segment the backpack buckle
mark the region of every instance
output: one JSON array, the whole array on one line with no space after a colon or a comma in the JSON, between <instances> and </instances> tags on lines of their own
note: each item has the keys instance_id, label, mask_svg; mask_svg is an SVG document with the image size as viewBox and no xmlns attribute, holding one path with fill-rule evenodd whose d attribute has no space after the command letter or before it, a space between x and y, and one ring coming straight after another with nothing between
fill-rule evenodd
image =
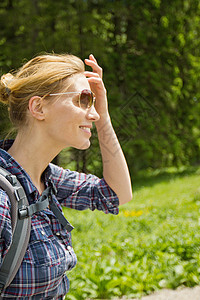
<instances>
[{"instance_id":1,"label":"backpack buckle","mask_svg":"<svg viewBox=\"0 0 200 300\"><path fill-rule=\"evenodd\" d=\"M15 175L9 174L10 175L6 175L6 179L14 186L18 185L17 184L17 179Z\"/></svg>"},{"instance_id":2,"label":"backpack buckle","mask_svg":"<svg viewBox=\"0 0 200 300\"><path fill-rule=\"evenodd\" d=\"M21 220L26 218L29 217L29 213L28 208L27 206L22 206L22 208L19 208L18 212L19 216L20 221Z\"/></svg>"},{"instance_id":3,"label":"backpack buckle","mask_svg":"<svg viewBox=\"0 0 200 300\"><path fill-rule=\"evenodd\" d=\"M25 198L25 196L24 191L22 187L17 187L14 192L17 200L18 202Z\"/></svg>"}]
</instances>

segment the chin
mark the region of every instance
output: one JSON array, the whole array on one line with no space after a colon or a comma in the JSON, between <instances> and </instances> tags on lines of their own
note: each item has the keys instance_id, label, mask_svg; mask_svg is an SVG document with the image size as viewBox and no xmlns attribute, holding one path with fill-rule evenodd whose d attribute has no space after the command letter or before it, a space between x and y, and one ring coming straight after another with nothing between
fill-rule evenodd
<instances>
[{"instance_id":1,"label":"chin","mask_svg":"<svg viewBox=\"0 0 200 300\"><path fill-rule=\"evenodd\" d=\"M87 141L81 145L77 146L76 149L81 150L85 150L89 148L90 146L90 141L89 140Z\"/></svg>"}]
</instances>

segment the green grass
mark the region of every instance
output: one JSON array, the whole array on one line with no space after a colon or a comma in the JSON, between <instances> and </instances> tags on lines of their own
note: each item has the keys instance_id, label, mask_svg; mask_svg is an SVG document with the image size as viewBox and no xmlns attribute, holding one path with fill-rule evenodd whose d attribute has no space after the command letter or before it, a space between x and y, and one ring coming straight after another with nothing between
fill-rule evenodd
<instances>
[{"instance_id":1,"label":"green grass","mask_svg":"<svg viewBox=\"0 0 200 300\"><path fill-rule=\"evenodd\" d=\"M147 172L133 179L133 200L129 203L120 207L120 212L118 216L108 215L97 211L93 212L87 211L80 212L68 209L64 209L68 219L75 227L72 233L73 246L77 254L78 262L77 267L68 273L71 285L69 293L65 299L112 299L124 296L128 298L141 296L162 288L176 288L182 285L190 287L200 283L200 169L192 168L179 170L169 169L164 172Z\"/></svg>"}]
</instances>

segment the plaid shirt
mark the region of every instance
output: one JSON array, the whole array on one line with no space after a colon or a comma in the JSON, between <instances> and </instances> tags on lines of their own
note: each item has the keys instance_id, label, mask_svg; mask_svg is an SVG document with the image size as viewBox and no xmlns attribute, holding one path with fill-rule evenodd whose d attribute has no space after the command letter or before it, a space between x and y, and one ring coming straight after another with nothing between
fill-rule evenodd
<instances>
[{"instance_id":1,"label":"plaid shirt","mask_svg":"<svg viewBox=\"0 0 200 300\"><path fill-rule=\"evenodd\" d=\"M21 265L15 277L10 286L6 289L2 295L3 299L63 299L69 288L69 281L65 273L76 265L77 259L71 244L71 234L64 230L52 211L48 209L35 213L32 217L32 224L29 244L25 255ZM50 163L43 175L44 183L47 188L49 181L53 182L57 189L57 193L53 200L61 210L61 205L78 210L83 210L88 208L92 210L96 209L101 210L107 213L117 214L119 202L116 195L107 184L104 179L100 179L93 175L88 175L63 169ZM37 202L40 195L29 176L21 166L6 152L11 146L13 141L7 140L4 144L0 143L0 165L16 176L24 188L30 204ZM7 252L12 241L12 233L10 211L10 202L6 193L0 188L0 263Z\"/></svg>"}]
</instances>

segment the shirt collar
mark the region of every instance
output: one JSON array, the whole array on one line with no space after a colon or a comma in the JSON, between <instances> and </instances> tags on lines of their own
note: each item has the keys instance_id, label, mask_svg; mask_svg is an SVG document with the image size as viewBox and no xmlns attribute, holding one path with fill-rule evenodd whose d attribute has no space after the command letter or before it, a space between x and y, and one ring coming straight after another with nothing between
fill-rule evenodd
<instances>
[{"instance_id":1,"label":"shirt collar","mask_svg":"<svg viewBox=\"0 0 200 300\"><path fill-rule=\"evenodd\" d=\"M7 152L8 150L12 145L14 141L15 140L2 140L4 141L0 141L0 166L4 168L12 174L15 175L22 185L24 187L26 195L29 195L37 191L37 190L32 181L30 177L18 162ZM44 181L46 185L48 185L48 181L51 181L51 170L49 166L48 166L44 172L43 175Z\"/></svg>"}]
</instances>

